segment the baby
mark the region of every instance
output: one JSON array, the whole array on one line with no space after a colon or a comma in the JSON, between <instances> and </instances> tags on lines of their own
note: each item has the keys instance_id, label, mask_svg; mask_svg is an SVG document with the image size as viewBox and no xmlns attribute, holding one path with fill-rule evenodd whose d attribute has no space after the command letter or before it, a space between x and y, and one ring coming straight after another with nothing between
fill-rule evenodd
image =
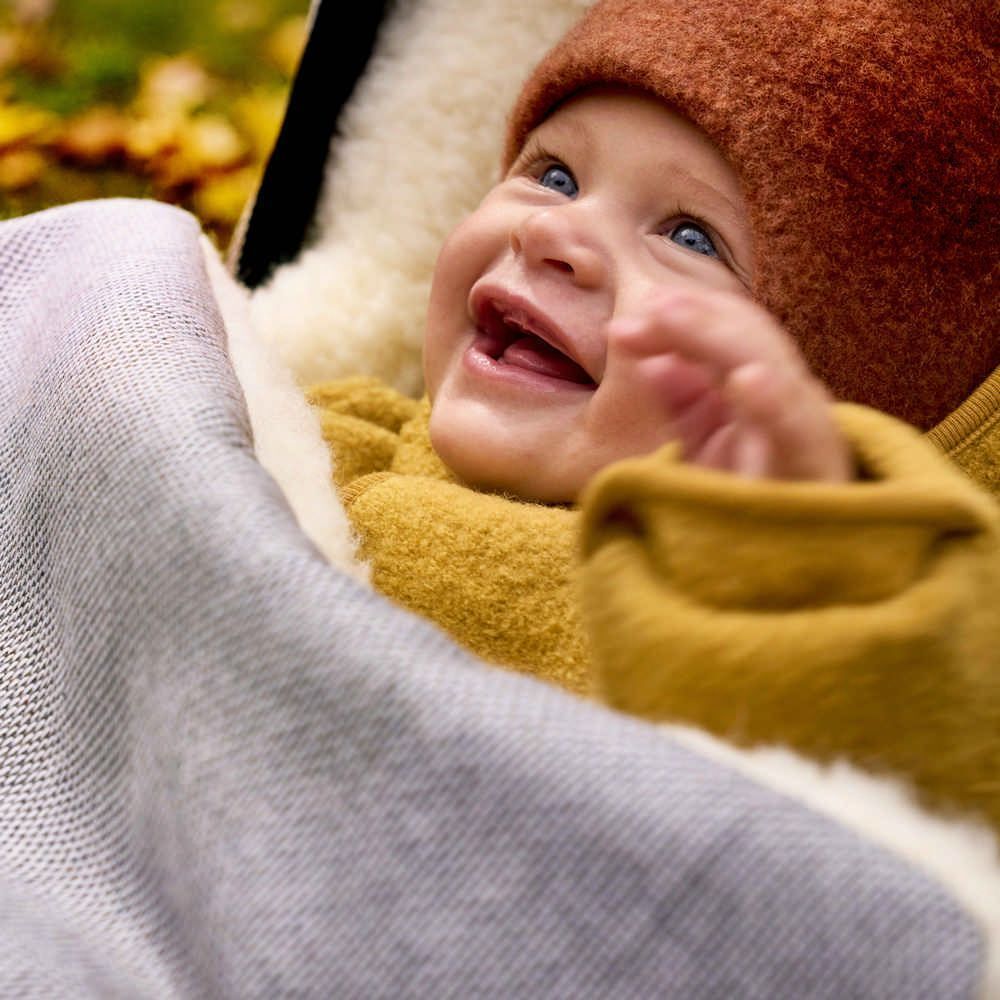
<instances>
[{"instance_id":1,"label":"baby","mask_svg":"<svg viewBox=\"0 0 1000 1000\"><path fill-rule=\"evenodd\" d=\"M933 804L974 810L1000 827L1000 516L995 502L905 422L927 431L988 488L998 488L1000 345L995 326L996 202L990 196L995 79L982 71L989 16L928 3L905 15L888 0L783 0L746 6L733 0L601 0L542 62L523 88L510 119L503 178L446 241L435 267L425 337L426 398L417 402L365 377L316 386L310 392L334 456L334 475L377 589L434 621L482 656L651 719L687 721L741 744L783 743L819 760L840 756L906 777Z\"/></svg>"}]
</instances>

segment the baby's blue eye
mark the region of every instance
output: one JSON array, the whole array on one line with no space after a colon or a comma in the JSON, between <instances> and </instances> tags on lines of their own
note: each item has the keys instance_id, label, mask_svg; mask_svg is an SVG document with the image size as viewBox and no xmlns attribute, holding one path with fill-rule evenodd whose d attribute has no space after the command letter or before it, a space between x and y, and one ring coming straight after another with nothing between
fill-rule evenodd
<instances>
[{"instance_id":1,"label":"baby's blue eye","mask_svg":"<svg viewBox=\"0 0 1000 1000\"><path fill-rule=\"evenodd\" d=\"M669 234L669 238L684 247L696 253L711 257L719 258L720 256L710 236L701 226L689 221L685 221L677 225Z\"/></svg>"},{"instance_id":2,"label":"baby's blue eye","mask_svg":"<svg viewBox=\"0 0 1000 1000\"><path fill-rule=\"evenodd\" d=\"M539 179L539 183L570 198L575 197L578 192L578 187L571 173L563 166L555 165L547 168Z\"/></svg>"}]
</instances>

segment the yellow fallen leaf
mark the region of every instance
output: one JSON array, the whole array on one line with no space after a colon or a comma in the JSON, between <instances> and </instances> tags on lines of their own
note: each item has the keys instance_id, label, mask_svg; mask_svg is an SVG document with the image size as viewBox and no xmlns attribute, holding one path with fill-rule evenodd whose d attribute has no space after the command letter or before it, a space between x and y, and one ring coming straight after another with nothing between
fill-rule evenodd
<instances>
[{"instance_id":1,"label":"yellow fallen leaf","mask_svg":"<svg viewBox=\"0 0 1000 1000\"><path fill-rule=\"evenodd\" d=\"M255 156L259 159L264 159L270 153L278 134L283 118L288 97L284 90L277 91L269 89L258 88L249 94L237 99L233 109L242 130L249 138Z\"/></svg>"},{"instance_id":2,"label":"yellow fallen leaf","mask_svg":"<svg viewBox=\"0 0 1000 1000\"><path fill-rule=\"evenodd\" d=\"M191 55L180 55L173 57L152 59L145 62L140 72L140 87L134 103L137 110L141 115L152 117L162 114L187 113L204 103L212 93L213 82L205 68Z\"/></svg>"},{"instance_id":3,"label":"yellow fallen leaf","mask_svg":"<svg viewBox=\"0 0 1000 1000\"><path fill-rule=\"evenodd\" d=\"M130 159L144 164L167 155L177 149L180 144L183 127L183 119L176 115L161 115L154 118L141 118L130 122L126 137L126 152Z\"/></svg>"},{"instance_id":4,"label":"yellow fallen leaf","mask_svg":"<svg viewBox=\"0 0 1000 1000\"><path fill-rule=\"evenodd\" d=\"M156 185L166 193L188 186L203 184L208 174L232 170L248 161L250 152L247 142L225 118L213 115L185 121L181 127L177 148L150 164Z\"/></svg>"},{"instance_id":5,"label":"yellow fallen leaf","mask_svg":"<svg viewBox=\"0 0 1000 1000\"><path fill-rule=\"evenodd\" d=\"M265 43L265 55L279 71L289 78L294 75L307 35L307 18L303 16L294 16L284 20L270 33Z\"/></svg>"},{"instance_id":6,"label":"yellow fallen leaf","mask_svg":"<svg viewBox=\"0 0 1000 1000\"><path fill-rule=\"evenodd\" d=\"M97 106L66 123L51 144L51 148L63 159L79 164L96 167L118 159L125 153L130 125L129 119L115 108L108 106Z\"/></svg>"},{"instance_id":7,"label":"yellow fallen leaf","mask_svg":"<svg viewBox=\"0 0 1000 1000\"><path fill-rule=\"evenodd\" d=\"M23 190L32 186L40 180L46 168L47 162L44 156L35 149L18 149L0 154L0 190L7 191Z\"/></svg>"},{"instance_id":8,"label":"yellow fallen leaf","mask_svg":"<svg viewBox=\"0 0 1000 1000\"><path fill-rule=\"evenodd\" d=\"M43 135L46 131L53 127L58 120L56 116L44 110L21 104L0 104L0 149L28 142Z\"/></svg>"},{"instance_id":9,"label":"yellow fallen leaf","mask_svg":"<svg viewBox=\"0 0 1000 1000\"><path fill-rule=\"evenodd\" d=\"M192 201L192 206L196 215L205 222L210 224L232 226L238 221L248 200L252 195L259 181L259 170L254 167L247 167L237 171L212 178L195 192Z\"/></svg>"},{"instance_id":10,"label":"yellow fallen leaf","mask_svg":"<svg viewBox=\"0 0 1000 1000\"><path fill-rule=\"evenodd\" d=\"M187 121L182 131L181 137L183 153L194 163L206 170L231 168L246 158L249 151L247 142L228 120L218 115L207 115Z\"/></svg>"},{"instance_id":11,"label":"yellow fallen leaf","mask_svg":"<svg viewBox=\"0 0 1000 1000\"><path fill-rule=\"evenodd\" d=\"M222 0L215 6L215 20L218 25L230 31L246 31L260 28L268 20L269 12L259 0Z\"/></svg>"}]
</instances>

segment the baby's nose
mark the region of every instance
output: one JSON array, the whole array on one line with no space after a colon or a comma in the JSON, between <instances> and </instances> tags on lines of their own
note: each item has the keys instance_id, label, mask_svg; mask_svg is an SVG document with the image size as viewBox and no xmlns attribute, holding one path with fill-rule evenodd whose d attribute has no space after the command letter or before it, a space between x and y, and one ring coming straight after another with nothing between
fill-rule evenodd
<instances>
[{"instance_id":1,"label":"baby's nose","mask_svg":"<svg viewBox=\"0 0 1000 1000\"><path fill-rule=\"evenodd\" d=\"M606 280L608 271L606 252L593 228L580 212L572 212L577 204L546 208L526 214L511 231L510 244L515 254L522 257L529 266L550 269L564 274L580 287L597 287Z\"/></svg>"}]
</instances>

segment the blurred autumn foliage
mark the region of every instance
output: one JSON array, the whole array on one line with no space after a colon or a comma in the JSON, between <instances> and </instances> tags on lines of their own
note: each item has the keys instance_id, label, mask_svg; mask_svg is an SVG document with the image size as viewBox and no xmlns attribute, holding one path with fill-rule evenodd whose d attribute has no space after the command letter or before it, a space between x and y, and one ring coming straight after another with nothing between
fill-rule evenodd
<instances>
[{"instance_id":1,"label":"blurred autumn foliage","mask_svg":"<svg viewBox=\"0 0 1000 1000\"><path fill-rule=\"evenodd\" d=\"M279 128L288 88L305 37L308 0L0 0L0 219L67 202L109 196L151 197L183 206L196 214L220 247L226 245L253 190Z\"/></svg>"}]
</instances>

